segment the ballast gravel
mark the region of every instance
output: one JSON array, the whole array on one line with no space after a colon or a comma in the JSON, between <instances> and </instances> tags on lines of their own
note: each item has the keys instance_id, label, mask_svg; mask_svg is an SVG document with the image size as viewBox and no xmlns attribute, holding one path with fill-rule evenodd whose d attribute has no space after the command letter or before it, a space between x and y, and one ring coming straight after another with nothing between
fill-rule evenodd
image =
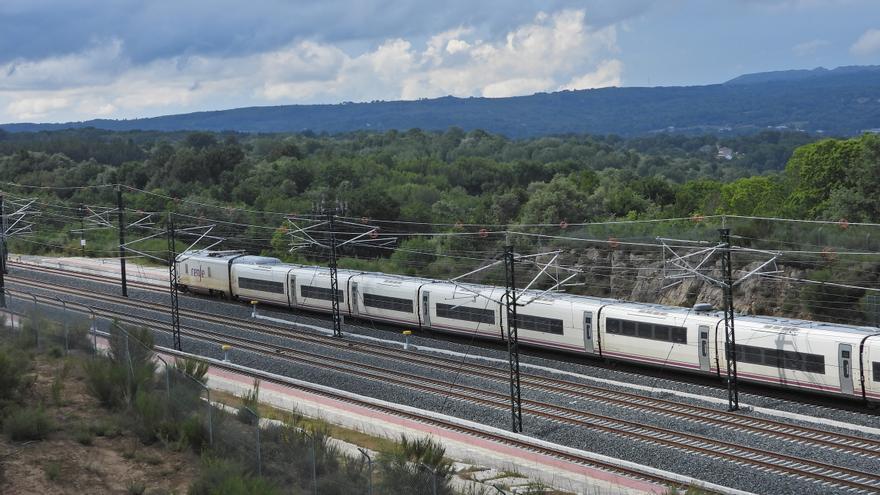
<instances>
[{"instance_id":1,"label":"ballast gravel","mask_svg":"<svg viewBox=\"0 0 880 495\"><path fill-rule=\"evenodd\" d=\"M693 454L675 454L672 449L629 439L617 434L604 433L588 426L570 426L526 415L524 419L525 433L543 439L645 464L728 486L753 491L758 487L761 493L828 493L829 488L809 481L800 481ZM369 380L280 358L263 356L240 350L232 350L230 356L236 363L389 401L432 410L502 428L509 428L509 409L478 406L447 397L417 391L376 380ZM880 462L877 458L853 456L807 445L803 445L643 412L523 387L523 399L550 403L588 412L713 438L719 440L845 466L871 473L880 471ZM471 387L490 389L504 397L508 393L507 382L489 380L366 355L356 349L342 350L280 337L262 335L229 325L212 325L182 317L184 325L255 339L274 345L355 361L364 365L394 370L397 374L412 373ZM523 373L559 378L564 371L566 380L596 385L589 377L620 381L621 385L602 385L608 389L634 392L623 384L638 384L650 387L726 399L724 390L571 362L561 362L533 356L522 356ZM741 402L795 413L876 427L877 416L751 395L741 395ZM490 347L481 347L415 335L409 337L410 344L422 349L428 348L459 353L454 359L488 358L496 361L474 361L506 371L506 352ZM252 309L245 305L183 295L180 299L181 308L238 318L249 318ZM28 271L27 277L82 289L84 302L90 292L117 294L118 288L93 281ZM343 326L346 333L402 342L405 338L396 331L386 331L387 327L360 322ZM329 322L322 317L260 307L260 314L327 329ZM185 350L219 358L223 356L216 345L184 337ZM168 302L168 294L129 288L130 298L163 304ZM154 311L130 308L125 311L132 315L168 320ZM157 345L170 345L170 336L164 332L156 332ZM668 398L676 401L706 405L703 401L676 396ZM118 305L94 301L95 306L120 309ZM15 301L22 311L27 311L27 302ZM25 271L15 268L15 275ZM39 293L52 293L35 289Z\"/></svg>"}]
</instances>

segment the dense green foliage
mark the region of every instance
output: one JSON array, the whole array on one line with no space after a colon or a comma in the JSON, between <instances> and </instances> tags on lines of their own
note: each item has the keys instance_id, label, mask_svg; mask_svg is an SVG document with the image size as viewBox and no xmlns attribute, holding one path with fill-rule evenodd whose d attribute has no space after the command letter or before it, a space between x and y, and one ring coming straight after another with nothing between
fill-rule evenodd
<instances>
[{"instance_id":1,"label":"dense green foliage","mask_svg":"<svg viewBox=\"0 0 880 495\"><path fill-rule=\"evenodd\" d=\"M693 133L718 132L729 133L754 132L780 126L814 132L823 131L837 135L853 135L878 125L880 114L880 72L877 67L852 67L816 72L808 77L795 73L754 74L722 84L689 87L611 88L536 94L529 96L501 98L462 98L448 97L407 101L255 107L128 120L98 120L69 124L17 124L1 126L11 130L43 130L90 126L117 131L140 129L163 131L184 130L266 132L298 132L305 130L333 133L368 130L381 131L417 128L439 132L455 125L467 130L483 129L511 137L531 137L572 133L615 134L635 136L667 131Z\"/></svg>"},{"instance_id":2,"label":"dense green foliage","mask_svg":"<svg viewBox=\"0 0 880 495\"><path fill-rule=\"evenodd\" d=\"M314 248L291 253L285 214L313 212L317 204L344 203L347 216L378 224L396 237L395 249L346 247L342 253L344 267L447 278L465 272L502 249L503 236L477 237L478 230L560 234L564 224L625 220L665 220L659 223L577 226L566 231L566 235L605 240L611 237L651 243L658 236L716 239L718 223L690 221L712 215L876 222L880 213L880 135L870 134L846 140L816 138L804 133L769 132L730 138L659 135L648 138L574 136L513 140L484 132L452 128L444 132L419 131L345 134L336 136L185 133L117 133L93 130L14 135L14 141L0 141L0 180L43 187L48 189L8 188L8 197L41 197L41 217L34 236L12 240L12 252L80 253L77 204L115 206L116 193L113 187L87 187L120 183L133 188L123 191L130 222L140 217L130 210L179 213L179 225L216 224L214 233L228 238L221 247L242 249L308 263L325 262L326 252ZM816 270L817 278L834 257L815 254L825 249L875 250L880 236L842 226L825 228L749 219L733 227L742 244L772 249L791 245L813 252L808 263L801 258L798 266ZM116 256L116 230L87 230L87 256ZM521 252L538 252L557 241L520 235L512 240ZM69 158L79 141L83 149L102 150L108 161ZM138 245L138 251L167 256L165 238L159 237ZM857 314L863 292L846 291L838 296ZM607 277L585 289L596 295L613 295ZM583 250L570 250L567 263L582 263ZM419 236L416 232L467 234ZM856 285L873 278L853 275ZM130 236L153 232L132 228ZM825 317L817 306L809 314ZM153 218L161 230L164 218Z\"/></svg>"}]
</instances>

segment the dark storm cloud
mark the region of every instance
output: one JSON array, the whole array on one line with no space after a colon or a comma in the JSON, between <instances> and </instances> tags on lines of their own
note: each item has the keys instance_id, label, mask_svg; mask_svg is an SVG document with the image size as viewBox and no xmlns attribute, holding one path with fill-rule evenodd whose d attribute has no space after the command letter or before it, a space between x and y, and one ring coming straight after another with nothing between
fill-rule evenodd
<instances>
[{"instance_id":1,"label":"dark storm cloud","mask_svg":"<svg viewBox=\"0 0 880 495\"><path fill-rule=\"evenodd\" d=\"M657 0L602 0L486 1L460 0L412 2L376 0L283 1L279 0L175 0L3 0L0 4L0 64L18 59L33 60L81 51L95 44L117 39L122 41L125 53L135 64L172 56L204 54L229 56L263 52L298 39L313 39L333 43L368 44L395 37L415 39L464 25L496 35L533 18L536 12L571 8L586 9L591 25L601 27L641 13Z\"/></svg>"}]
</instances>

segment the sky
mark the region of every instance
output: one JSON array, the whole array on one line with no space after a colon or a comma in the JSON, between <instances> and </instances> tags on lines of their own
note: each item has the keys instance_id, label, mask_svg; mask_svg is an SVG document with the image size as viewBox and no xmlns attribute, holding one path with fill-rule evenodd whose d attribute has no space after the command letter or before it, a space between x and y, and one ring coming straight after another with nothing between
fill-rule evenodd
<instances>
[{"instance_id":1,"label":"sky","mask_svg":"<svg viewBox=\"0 0 880 495\"><path fill-rule=\"evenodd\" d=\"M432 98L446 95L496 97L613 86L701 85L719 83L745 73L776 70L880 64L880 0L449 0L441 1L339 0L0 0L0 122L62 122L104 118L132 118L250 106Z\"/></svg>"}]
</instances>

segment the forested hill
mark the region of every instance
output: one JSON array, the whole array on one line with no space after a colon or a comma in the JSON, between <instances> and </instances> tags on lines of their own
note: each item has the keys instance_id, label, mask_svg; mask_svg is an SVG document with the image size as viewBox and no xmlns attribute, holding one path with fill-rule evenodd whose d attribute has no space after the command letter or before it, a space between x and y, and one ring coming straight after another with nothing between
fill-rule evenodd
<instances>
[{"instance_id":1,"label":"forested hill","mask_svg":"<svg viewBox=\"0 0 880 495\"><path fill-rule=\"evenodd\" d=\"M110 130L153 130L164 131L187 130L261 132L299 132L304 131L336 133L363 130L411 129L442 130L455 126L466 130L481 129L515 138L570 133L611 134L634 136L666 131L697 134L720 132L748 133L772 127L794 129L838 135L854 135L868 129L880 128L880 67L844 67L832 70L787 71L745 75L723 84L689 87L615 88L538 94L512 98L462 98L448 97L410 101L254 107L127 120L98 120L60 124L5 124L0 127L8 131L53 130L74 127L92 127Z\"/></svg>"}]
</instances>

